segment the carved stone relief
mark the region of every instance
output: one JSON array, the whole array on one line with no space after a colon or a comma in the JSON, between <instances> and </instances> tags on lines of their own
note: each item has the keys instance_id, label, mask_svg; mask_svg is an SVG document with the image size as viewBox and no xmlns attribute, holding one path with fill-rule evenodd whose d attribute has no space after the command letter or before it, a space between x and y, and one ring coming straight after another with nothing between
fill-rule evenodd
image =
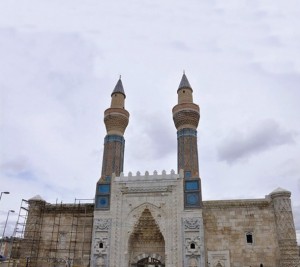
<instances>
[{"instance_id":1,"label":"carved stone relief","mask_svg":"<svg viewBox=\"0 0 300 267\"><path fill-rule=\"evenodd\" d=\"M94 221L94 236L92 252L93 256L93 267L104 267L109 266L109 255L110 237L111 223L111 219L106 219L96 218Z\"/></svg>"},{"instance_id":2,"label":"carved stone relief","mask_svg":"<svg viewBox=\"0 0 300 267\"><path fill-rule=\"evenodd\" d=\"M184 221L184 229L187 230L199 230L200 228L201 222L200 218L196 218L195 217L191 218L185 218Z\"/></svg>"},{"instance_id":3,"label":"carved stone relief","mask_svg":"<svg viewBox=\"0 0 300 267\"><path fill-rule=\"evenodd\" d=\"M130 235L134 228L138 223L140 218L145 209L148 209L151 213L160 230L163 235L164 236L165 236L165 232L166 230L164 225L162 222L162 213L164 216L164 214L160 208L154 205L149 203L144 203L146 204L143 204L134 209L129 215L127 221L132 221L133 228L132 228L130 233L129 233Z\"/></svg>"},{"instance_id":4,"label":"carved stone relief","mask_svg":"<svg viewBox=\"0 0 300 267\"><path fill-rule=\"evenodd\" d=\"M96 238L94 244L94 254L101 254L99 255L107 254L108 252L108 246L109 248L108 242L108 238L103 237L101 238Z\"/></svg>"},{"instance_id":5,"label":"carved stone relief","mask_svg":"<svg viewBox=\"0 0 300 267\"><path fill-rule=\"evenodd\" d=\"M227 250L223 250L225 251L208 251L208 262L209 266L214 267L230 267L230 262L229 251Z\"/></svg>"},{"instance_id":6,"label":"carved stone relief","mask_svg":"<svg viewBox=\"0 0 300 267\"><path fill-rule=\"evenodd\" d=\"M102 230L100 231L106 230L108 230L106 231L110 230L111 224L111 219L95 219L95 230L97 231Z\"/></svg>"},{"instance_id":7,"label":"carved stone relief","mask_svg":"<svg viewBox=\"0 0 300 267\"><path fill-rule=\"evenodd\" d=\"M201 217L192 217L188 218L182 218L182 228L184 244L183 251L184 262L185 266L193 267L196 266L201 266L206 263L203 261L205 260L203 239L203 222Z\"/></svg>"},{"instance_id":8,"label":"carved stone relief","mask_svg":"<svg viewBox=\"0 0 300 267\"><path fill-rule=\"evenodd\" d=\"M201 240L199 236L195 236L192 238L186 238L185 241L185 247L186 255L191 256L195 256L195 255L199 256L201 253Z\"/></svg>"}]
</instances>

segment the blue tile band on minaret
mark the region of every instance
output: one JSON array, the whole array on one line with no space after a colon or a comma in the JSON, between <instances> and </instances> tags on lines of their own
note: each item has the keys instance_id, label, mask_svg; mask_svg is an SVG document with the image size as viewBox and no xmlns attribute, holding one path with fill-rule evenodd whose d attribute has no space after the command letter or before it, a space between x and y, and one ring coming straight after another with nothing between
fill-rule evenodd
<instances>
[{"instance_id":1,"label":"blue tile band on minaret","mask_svg":"<svg viewBox=\"0 0 300 267\"><path fill-rule=\"evenodd\" d=\"M182 129L178 131L177 132L177 138L179 138L183 136L192 136L197 137L197 130L196 130L189 128L186 128Z\"/></svg>"},{"instance_id":2,"label":"blue tile band on minaret","mask_svg":"<svg viewBox=\"0 0 300 267\"><path fill-rule=\"evenodd\" d=\"M197 129L200 118L200 111L199 106L193 103L193 90L185 74L183 75L177 91L178 97L178 104L174 106L173 111L172 109L174 123L177 130L177 162L178 172L183 169L184 173L184 205L185 209L198 208L202 208L201 182L199 174L198 156L197 139Z\"/></svg>"},{"instance_id":3,"label":"blue tile band on minaret","mask_svg":"<svg viewBox=\"0 0 300 267\"><path fill-rule=\"evenodd\" d=\"M104 142L105 144L109 142L115 142L113 141L120 142L122 144L126 143L125 142L125 140L123 136L115 135L107 135L104 140Z\"/></svg>"}]
</instances>

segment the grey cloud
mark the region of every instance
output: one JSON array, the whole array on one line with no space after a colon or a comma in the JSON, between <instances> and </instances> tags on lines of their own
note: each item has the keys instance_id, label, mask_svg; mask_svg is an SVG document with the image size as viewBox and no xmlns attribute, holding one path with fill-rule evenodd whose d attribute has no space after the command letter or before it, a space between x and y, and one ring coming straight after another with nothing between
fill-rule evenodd
<instances>
[{"instance_id":1,"label":"grey cloud","mask_svg":"<svg viewBox=\"0 0 300 267\"><path fill-rule=\"evenodd\" d=\"M296 94L299 94L300 74L295 68L294 66L294 62L289 60L288 60L284 62L278 62L273 66L278 66L279 69L275 72L271 69L269 69L269 66L262 61L260 62L253 62L248 65L250 71L252 71L268 79L268 84L273 86L272 87L274 91L274 88L280 88L286 90L294 90Z\"/></svg>"},{"instance_id":2,"label":"grey cloud","mask_svg":"<svg viewBox=\"0 0 300 267\"><path fill-rule=\"evenodd\" d=\"M0 165L0 169L2 172L4 174L11 178L26 180L26 181L33 180L37 180L37 177L30 167L27 159L25 158L18 158L13 160L5 162Z\"/></svg>"},{"instance_id":3,"label":"grey cloud","mask_svg":"<svg viewBox=\"0 0 300 267\"><path fill-rule=\"evenodd\" d=\"M184 51L188 51L191 49L186 45L187 44L181 41L173 41L172 43L171 41L171 46L174 48L178 50Z\"/></svg>"},{"instance_id":4,"label":"grey cloud","mask_svg":"<svg viewBox=\"0 0 300 267\"><path fill-rule=\"evenodd\" d=\"M170 121L166 122L164 117L162 117L157 112L152 114L143 114L143 116L136 115L141 118L138 119L143 121L147 123L139 123L139 126L134 135L135 136L131 136L132 140L127 140L130 141L126 144L133 143L137 144L135 140L139 140L140 144L134 147L134 157L142 154L144 158L149 160L158 159L162 159L171 153L176 153L176 132L175 127L173 128L169 126ZM130 151L133 149L131 147ZM144 148L147 147L147 149Z\"/></svg>"},{"instance_id":5,"label":"grey cloud","mask_svg":"<svg viewBox=\"0 0 300 267\"><path fill-rule=\"evenodd\" d=\"M281 40L278 36L272 35L271 35L266 38L267 42L268 45L282 47L283 45L283 44Z\"/></svg>"},{"instance_id":6,"label":"grey cloud","mask_svg":"<svg viewBox=\"0 0 300 267\"><path fill-rule=\"evenodd\" d=\"M292 131L287 131L281 128L278 123L272 120L265 120L253 130L246 133L237 132L228 137L218 148L218 156L220 161L225 161L230 164L242 159L246 159L254 154L262 152L273 148L282 145L291 144L295 142L295 137L296 133Z\"/></svg>"},{"instance_id":7,"label":"grey cloud","mask_svg":"<svg viewBox=\"0 0 300 267\"><path fill-rule=\"evenodd\" d=\"M153 146L153 152L155 157L157 157L162 158L171 153L176 153L176 147L177 149L175 138L176 134L176 130L169 127L167 126L166 125L163 121L156 118L156 120L149 120L152 121L156 121L156 125L152 125L155 127L149 127L148 132L151 142ZM174 131L172 133L171 129Z\"/></svg>"},{"instance_id":8,"label":"grey cloud","mask_svg":"<svg viewBox=\"0 0 300 267\"><path fill-rule=\"evenodd\" d=\"M28 161L26 158L20 157L13 160L7 161L1 164L0 166L0 170L4 172L13 172L13 173L25 171L28 166Z\"/></svg>"}]
</instances>

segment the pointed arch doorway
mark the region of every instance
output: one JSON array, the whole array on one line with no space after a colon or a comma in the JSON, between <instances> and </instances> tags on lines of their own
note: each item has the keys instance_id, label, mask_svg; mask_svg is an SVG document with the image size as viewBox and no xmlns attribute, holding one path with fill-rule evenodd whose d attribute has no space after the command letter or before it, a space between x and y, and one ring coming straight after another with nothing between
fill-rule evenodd
<instances>
[{"instance_id":1,"label":"pointed arch doorway","mask_svg":"<svg viewBox=\"0 0 300 267\"><path fill-rule=\"evenodd\" d=\"M165 243L164 238L158 226L149 209L145 208L133 230L133 231L129 238L128 244L130 259L129 267L133 267L164 267L165 249Z\"/></svg>"},{"instance_id":2,"label":"pointed arch doorway","mask_svg":"<svg viewBox=\"0 0 300 267\"><path fill-rule=\"evenodd\" d=\"M151 257L146 257L148 258L141 259L141 260L137 262L137 267L163 267L166 265L163 265L160 261L156 259Z\"/></svg>"}]
</instances>

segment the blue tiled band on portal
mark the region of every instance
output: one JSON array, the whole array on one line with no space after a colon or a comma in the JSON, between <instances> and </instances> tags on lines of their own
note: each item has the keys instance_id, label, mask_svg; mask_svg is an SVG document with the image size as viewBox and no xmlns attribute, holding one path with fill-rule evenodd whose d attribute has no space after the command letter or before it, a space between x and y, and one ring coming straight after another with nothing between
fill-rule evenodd
<instances>
[{"instance_id":1,"label":"blue tiled band on portal","mask_svg":"<svg viewBox=\"0 0 300 267\"><path fill-rule=\"evenodd\" d=\"M191 180L189 181L185 181L185 190L188 191L193 191L197 190L195 191L199 190L199 180Z\"/></svg>"},{"instance_id":2,"label":"blue tiled band on portal","mask_svg":"<svg viewBox=\"0 0 300 267\"><path fill-rule=\"evenodd\" d=\"M98 193L101 194L109 194L110 192L110 184L98 184Z\"/></svg>"},{"instance_id":3,"label":"blue tiled band on portal","mask_svg":"<svg viewBox=\"0 0 300 267\"><path fill-rule=\"evenodd\" d=\"M113 142L120 142L122 144L126 143L125 142L125 140L123 136L115 135L106 135L105 140L104 138L104 143Z\"/></svg>"},{"instance_id":4,"label":"blue tiled band on portal","mask_svg":"<svg viewBox=\"0 0 300 267\"><path fill-rule=\"evenodd\" d=\"M109 207L109 196L97 196L96 199L96 208L101 209L108 209Z\"/></svg>"},{"instance_id":5,"label":"blue tiled band on portal","mask_svg":"<svg viewBox=\"0 0 300 267\"><path fill-rule=\"evenodd\" d=\"M197 131L193 129L189 128L185 128L183 129L182 129L178 131L177 132L177 138L184 136L190 136L197 137Z\"/></svg>"}]
</instances>

